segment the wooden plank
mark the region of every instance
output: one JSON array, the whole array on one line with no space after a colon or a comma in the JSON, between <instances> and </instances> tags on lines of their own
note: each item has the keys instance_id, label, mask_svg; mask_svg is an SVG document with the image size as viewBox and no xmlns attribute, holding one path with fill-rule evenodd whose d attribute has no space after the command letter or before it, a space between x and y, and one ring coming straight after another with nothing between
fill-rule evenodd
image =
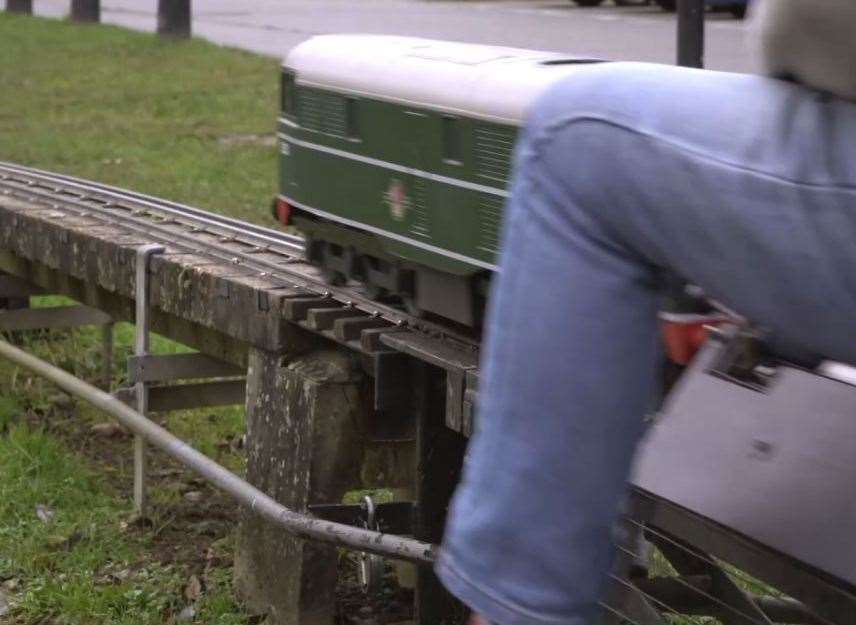
<instances>
[{"instance_id":1,"label":"wooden plank","mask_svg":"<svg viewBox=\"0 0 856 625\"><path fill-rule=\"evenodd\" d=\"M17 331L58 328L69 328L90 325L103 325L113 322L110 316L96 309L85 306L58 306L60 307L39 308L5 311L0 311L0 331Z\"/></svg>"},{"instance_id":2,"label":"wooden plank","mask_svg":"<svg viewBox=\"0 0 856 625\"><path fill-rule=\"evenodd\" d=\"M459 349L450 345L448 341L437 339L413 332L407 333L396 333L386 334L381 337L381 342L399 351L409 354L434 365L446 369L469 369L478 366L478 351L467 346L463 346Z\"/></svg>"},{"instance_id":3,"label":"wooden plank","mask_svg":"<svg viewBox=\"0 0 856 625\"><path fill-rule=\"evenodd\" d=\"M180 410L244 404L246 395L246 380L229 380L227 381L157 386L149 386L148 411L153 412L166 412ZM125 403L134 406L136 396L133 388L123 388L115 391L114 396Z\"/></svg>"},{"instance_id":4,"label":"wooden plank","mask_svg":"<svg viewBox=\"0 0 856 625\"><path fill-rule=\"evenodd\" d=\"M129 383L144 382L160 382L185 379L196 379L244 375L245 371L231 364L200 353L189 353L187 354L151 355L140 357L131 355L128 359L128 373Z\"/></svg>"},{"instance_id":5,"label":"wooden plank","mask_svg":"<svg viewBox=\"0 0 856 625\"><path fill-rule=\"evenodd\" d=\"M13 276L4 275L0 275L0 298L25 298L34 295L43 294L45 290Z\"/></svg>"},{"instance_id":6,"label":"wooden plank","mask_svg":"<svg viewBox=\"0 0 856 625\"><path fill-rule=\"evenodd\" d=\"M334 325L335 321L342 318L352 318L359 313L352 308L347 307L343 308L329 308L311 309L307 311L306 325L311 329L319 331L331 329Z\"/></svg>"},{"instance_id":7,"label":"wooden plank","mask_svg":"<svg viewBox=\"0 0 856 625\"><path fill-rule=\"evenodd\" d=\"M305 320L310 309L332 308L341 308L342 304L334 300L328 298L312 297L307 298L296 298L288 299L283 302L283 311L284 315L289 321L296 322Z\"/></svg>"},{"instance_id":8,"label":"wooden plank","mask_svg":"<svg viewBox=\"0 0 856 625\"><path fill-rule=\"evenodd\" d=\"M372 329L386 327L391 327L390 322L378 317L352 316L338 319L334 322L333 333L337 340L344 341L349 341L358 340L362 331L368 329Z\"/></svg>"}]
</instances>

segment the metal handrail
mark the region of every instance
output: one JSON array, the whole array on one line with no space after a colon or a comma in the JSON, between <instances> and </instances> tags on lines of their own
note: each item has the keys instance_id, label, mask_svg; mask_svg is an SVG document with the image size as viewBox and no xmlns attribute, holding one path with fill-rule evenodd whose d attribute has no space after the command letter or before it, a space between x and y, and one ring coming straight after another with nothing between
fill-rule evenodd
<instances>
[{"instance_id":1,"label":"metal handrail","mask_svg":"<svg viewBox=\"0 0 856 625\"><path fill-rule=\"evenodd\" d=\"M124 426L196 473L208 482L226 493L249 510L299 537L342 546L401 560L430 565L434 558L435 546L414 539L382 533L324 520L286 508L264 493L111 395L60 369L0 339L0 356L47 379L69 394L87 402L113 417Z\"/></svg>"}]
</instances>

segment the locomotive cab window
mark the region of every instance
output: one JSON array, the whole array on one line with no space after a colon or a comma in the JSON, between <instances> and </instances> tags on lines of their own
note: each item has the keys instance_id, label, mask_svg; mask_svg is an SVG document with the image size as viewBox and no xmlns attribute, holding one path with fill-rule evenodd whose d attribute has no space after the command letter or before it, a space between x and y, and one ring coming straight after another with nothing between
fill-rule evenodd
<instances>
[{"instance_id":1,"label":"locomotive cab window","mask_svg":"<svg viewBox=\"0 0 856 625\"><path fill-rule=\"evenodd\" d=\"M449 164L462 165L462 145L460 133L460 127L459 118L452 116L444 115L442 119L443 161Z\"/></svg>"},{"instance_id":2,"label":"locomotive cab window","mask_svg":"<svg viewBox=\"0 0 856 625\"><path fill-rule=\"evenodd\" d=\"M280 100L282 114L293 115L296 113L295 96L295 76L291 71L284 70L281 75L281 85Z\"/></svg>"}]
</instances>

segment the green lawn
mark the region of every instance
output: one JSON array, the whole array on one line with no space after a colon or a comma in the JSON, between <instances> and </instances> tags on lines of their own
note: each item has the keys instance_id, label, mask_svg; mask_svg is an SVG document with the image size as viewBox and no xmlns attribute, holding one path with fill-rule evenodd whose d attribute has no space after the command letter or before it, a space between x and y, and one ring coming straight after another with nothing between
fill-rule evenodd
<instances>
[{"instance_id":1,"label":"green lawn","mask_svg":"<svg viewBox=\"0 0 856 625\"><path fill-rule=\"evenodd\" d=\"M199 41L163 42L155 37L106 26L81 26L59 21L11 16L0 11L0 159L106 182L258 222L270 221L268 205L275 189L276 150L274 140L278 77L276 61ZM248 622L232 597L230 585L231 524L225 521L213 528L183 496L188 487L204 492L212 518L225 515L231 505L161 458L154 465L167 476L152 485L152 526L135 527L128 495L131 483L130 438L101 441L89 429L105 418L86 406L72 405L47 384L0 361L0 623L45 624L169 623L191 604L196 612L194 622L233 624ZM244 429L242 409L176 413L162 419L168 428L227 466L241 470L243 459L232 443ZM27 349L82 376L95 380L99 364L96 329L27 339ZM120 381L133 334L131 325L117 325L115 381ZM181 346L159 338L154 347L161 352L180 350ZM36 305L57 304L56 298L37 298Z\"/></svg>"},{"instance_id":2,"label":"green lawn","mask_svg":"<svg viewBox=\"0 0 856 625\"><path fill-rule=\"evenodd\" d=\"M65 22L0 15L0 158L114 184L254 221L269 220L269 204L275 190L275 125L278 82L277 61L199 41L163 42L156 37L107 26L81 26Z\"/></svg>"}]
</instances>

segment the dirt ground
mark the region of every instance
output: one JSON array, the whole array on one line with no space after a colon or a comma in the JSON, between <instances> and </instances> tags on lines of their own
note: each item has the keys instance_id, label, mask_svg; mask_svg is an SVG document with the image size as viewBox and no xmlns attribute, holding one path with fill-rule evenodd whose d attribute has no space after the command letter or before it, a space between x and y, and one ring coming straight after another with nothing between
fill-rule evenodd
<instances>
[{"instance_id":1,"label":"dirt ground","mask_svg":"<svg viewBox=\"0 0 856 625\"><path fill-rule=\"evenodd\" d=\"M149 463L150 491L160 494L152 503L148 519L132 516L127 519L127 531L145 540L148 546L147 560L164 565L176 565L189 573L188 582L184 592L189 598L204 591L211 576L217 572L230 574L233 563L234 534L240 518L240 510L231 499L213 488L158 450L150 450ZM74 403L59 395L51 410L27 410L26 419L30 427L43 429L58 438L108 480L117 497L131 498L132 436L117 424L109 422L93 425L76 417ZM399 586L391 566L387 562L383 582L378 593L370 597L364 592L357 578L357 554L342 551L340 559L340 579L337 591L337 625L404 625L412 622L413 590ZM99 572L105 583L126 577L134 571L107 569ZM246 615L245 623L266 623L266 615ZM242 438L228 442L233 453L241 453Z\"/></svg>"}]
</instances>

